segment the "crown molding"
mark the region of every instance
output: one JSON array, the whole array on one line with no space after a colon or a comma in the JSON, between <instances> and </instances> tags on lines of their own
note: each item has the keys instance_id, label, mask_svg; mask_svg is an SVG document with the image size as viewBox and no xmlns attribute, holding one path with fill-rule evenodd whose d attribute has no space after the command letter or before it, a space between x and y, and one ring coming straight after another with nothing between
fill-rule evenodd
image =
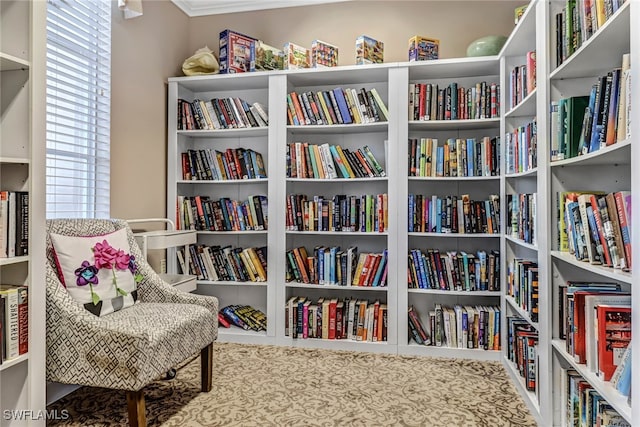
<instances>
[{"instance_id":1,"label":"crown molding","mask_svg":"<svg viewBox=\"0 0 640 427\"><path fill-rule=\"evenodd\" d=\"M352 0L171 0L174 4L184 12L187 16L191 17L242 12L280 8L301 6L305 6L348 1Z\"/></svg>"}]
</instances>

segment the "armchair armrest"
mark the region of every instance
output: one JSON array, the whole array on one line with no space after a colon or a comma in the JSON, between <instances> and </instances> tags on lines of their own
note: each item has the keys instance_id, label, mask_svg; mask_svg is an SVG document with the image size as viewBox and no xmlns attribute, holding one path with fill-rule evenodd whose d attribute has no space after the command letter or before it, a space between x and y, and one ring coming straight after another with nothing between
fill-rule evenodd
<instances>
[{"instance_id":1,"label":"armchair armrest","mask_svg":"<svg viewBox=\"0 0 640 427\"><path fill-rule=\"evenodd\" d=\"M194 304L205 307L217 316L218 312L218 301L216 297L199 295L187 293L179 290L164 281L151 267L146 260L140 249L130 228L127 225L127 230L131 253L136 258L139 273L143 276L142 282L138 283L138 294L140 301L144 302L167 303Z\"/></svg>"},{"instance_id":2,"label":"armchair armrest","mask_svg":"<svg viewBox=\"0 0 640 427\"><path fill-rule=\"evenodd\" d=\"M205 307L217 316L218 312L218 300L216 297L193 294L181 291L175 288L163 280L148 264L144 263L144 266L139 265L139 270L144 279L138 285L138 293L140 300L145 302L168 303L193 304L199 305Z\"/></svg>"}]
</instances>

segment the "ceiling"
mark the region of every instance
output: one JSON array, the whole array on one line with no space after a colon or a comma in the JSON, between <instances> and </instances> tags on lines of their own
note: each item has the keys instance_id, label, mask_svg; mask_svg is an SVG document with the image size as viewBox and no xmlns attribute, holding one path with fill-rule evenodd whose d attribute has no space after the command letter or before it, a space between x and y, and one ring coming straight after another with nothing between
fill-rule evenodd
<instances>
[{"instance_id":1,"label":"ceiling","mask_svg":"<svg viewBox=\"0 0 640 427\"><path fill-rule=\"evenodd\" d=\"M251 11L289 7L314 5L327 3L342 2L351 0L170 0L186 14L190 17Z\"/></svg>"}]
</instances>

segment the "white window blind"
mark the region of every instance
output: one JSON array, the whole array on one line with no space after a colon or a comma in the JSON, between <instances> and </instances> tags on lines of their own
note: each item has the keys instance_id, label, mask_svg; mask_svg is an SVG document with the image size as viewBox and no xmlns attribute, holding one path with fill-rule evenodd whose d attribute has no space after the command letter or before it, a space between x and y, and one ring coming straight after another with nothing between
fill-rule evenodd
<instances>
[{"instance_id":1,"label":"white window blind","mask_svg":"<svg viewBox=\"0 0 640 427\"><path fill-rule=\"evenodd\" d=\"M47 29L46 150L46 206L48 218L105 218L110 216L110 73L111 51L111 2L107 0L48 0L47 13Z\"/></svg>"}]
</instances>

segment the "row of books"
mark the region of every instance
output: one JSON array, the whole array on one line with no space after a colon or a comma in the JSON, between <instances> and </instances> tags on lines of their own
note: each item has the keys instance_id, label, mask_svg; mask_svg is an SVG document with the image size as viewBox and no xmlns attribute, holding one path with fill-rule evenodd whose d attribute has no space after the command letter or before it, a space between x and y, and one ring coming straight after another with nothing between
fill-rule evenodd
<instances>
[{"instance_id":1,"label":"row of books","mask_svg":"<svg viewBox=\"0 0 640 427\"><path fill-rule=\"evenodd\" d=\"M292 296L288 300L285 306L285 336L304 339L310 338L327 339L343 339L356 341L383 342L387 341L388 323L387 305L377 300L373 302L363 299L320 298L315 302L306 297Z\"/></svg>"},{"instance_id":2,"label":"row of books","mask_svg":"<svg viewBox=\"0 0 640 427\"><path fill-rule=\"evenodd\" d=\"M224 246L215 245L211 246L199 244L192 244L188 246L189 256L189 265L187 266L183 247L177 251L177 255L182 274L196 275L198 280L250 282L263 282L267 280L267 246L243 248L239 247L234 248L230 245Z\"/></svg>"},{"instance_id":3,"label":"row of books","mask_svg":"<svg viewBox=\"0 0 640 427\"><path fill-rule=\"evenodd\" d=\"M623 354L631 341L631 294L622 290L619 284L615 283L570 281L559 288L559 337L565 339L567 353L573 357L577 363L584 364L588 370L596 375L603 381L610 381L621 362Z\"/></svg>"},{"instance_id":4,"label":"row of books","mask_svg":"<svg viewBox=\"0 0 640 427\"><path fill-rule=\"evenodd\" d=\"M327 143L321 144L313 144L306 142L287 143L286 157L287 161L287 178L305 178L324 179L349 178L386 177L386 172L367 145L354 150L344 149L340 146Z\"/></svg>"},{"instance_id":5,"label":"row of books","mask_svg":"<svg viewBox=\"0 0 640 427\"><path fill-rule=\"evenodd\" d=\"M296 231L366 232L386 232L388 228L388 195L384 193L373 195L369 194L361 195L336 195L331 198L327 198L321 195L309 196L302 194L291 194L287 196L285 230Z\"/></svg>"},{"instance_id":6,"label":"row of books","mask_svg":"<svg viewBox=\"0 0 640 427\"><path fill-rule=\"evenodd\" d=\"M464 251L451 251L441 252L437 249L429 249L424 251L419 249L411 249L408 256L408 276L407 287L419 289L433 289L457 291L500 291L500 261L499 250L480 250L475 253L468 253Z\"/></svg>"},{"instance_id":7,"label":"row of books","mask_svg":"<svg viewBox=\"0 0 640 427\"><path fill-rule=\"evenodd\" d=\"M537 244L537 238L535 226L536 222L536 201L537 193L523 193L519 194L507 194L507 228L506 235L533 245Z\"/></svg>"},{"instance_id":8,"label":"row of books","mask_svg":"<svg viewBox=\"0 0 640 427\"><path fill-rule=\"evenodd\" d=\"M6 191L0 191L0 258L7 258L28 255L29 243L29 193L25 191Z\"/></svg>"},{"instance_id":9,"label":"row of books","mask_svg":"<svg viewBox=\"0 0 640 427\"><path fill-rule=\"evenodd\" d=\"M264 127L268 125L269 120L267 111L265 106L258 102L251 104L241 98L235 97L229 97L227 98L214 98L208 101L197 99L190 101L182 99L178 99L178 130L213 130L239 128Z\"/></svg>"},{"instance_id":10,"label":"row of books","mask_svg":"<svg viewBox=\"0 0 640 427\"><path fill-rule=\"evenodd\" d=\"M571 369L563 369L561 379L561 392L563 397L564 411L566 422L564 425L575 426L579 425L605 427L632 427L605 399L600 393L593 388L591 384L582 377L578 371Z\"/></svg>"},{"instance_id":11,"label":"row of books","mask_svg":"<svg viewBox=\"0 0 640 427\"><path fill-rule=\"evenodd\" d=\"M622 66L614 69L601 77L592 85L589 95L562 98L551 103L551 161L560 160L595 152L605 147L613 145L630 137L630 54L624 54L622 60Z\"/></svg>"},{"instance_id":12,"label":"row of books","mask_svg":"<svg viewBox=\"0 0 640 427\"><path fill-rule=\"evenodd\" d=\"M420 315L414 307L410 306L408 311L409 337L417 343L422 345L455 348L481 349L488 350L500 350L500 308L496 306L486 306L478 305L474 306L457 304L452 307L436 304L433 310L429 312L428 322L423 322Z\"/></svg>"},{"instance_id":13,"label":"row of books","mask_svg":"<svg viewBox=\"0 0 640 427\"><path fill-rule=\"evenodd\" d=\"M225 180L258 179L267 178L265 165L261 153L255 151L251 149L237 148L235 149L229 148L224 151L209 149L202 149L196 150L190 149L185 152L181 153L182 167L182 178L185 180Z\"/></svg>"},{"instance_id":14,"label":"row of books","mask_svg":"<svg viewBox=\"0 0 640 427\"><path fill-rule=\"evenodd\" d=\"M462 87L456 82L441 86L433 83L409 83L409 107L408 114L409 120L429 121L434 120L459 120L500 118L500 85L496 83L488 83L484 81L477 83L469 88Z\"/></svg>"},{"instance_id":15,"label":"row of books","mask_svg":"<svg viewBox=\"0 0 640 427\"><path fill-rule=\"evenodd\" d=\"M408 164L409 176L428 177L458 177L481 176L495 176L500 174L499 159L500 142L498 137L484 137L479 140L475 138L450 138L440 145L437 138L409 138L408 147L409 153Z\"/></svg>"},{"instance_id":16,"label":"row of books","mask_svg":"<svg viewBox=\"0 0 640 427\"><path fill-rule=\"evenodd\" d=\"M533 121L518 127L505 135L505 168L507 174L519 173L528 171L537 167L537 121L534 117Z\"/></svg>"},{"instance_id":17,"label":"row of books","mask_svg":"<svg viewBox=\"0 0 640 427\"><path fill-rule=\"evenodd\" d=\"M468 194L445 196L445 197L408 194L408 232L426 232L463 234L473 234L482 233L495 234L499 233L500 227L499 217L500 210L499 195L490 195L488 200L473 201Z\"/></svg>"},{"instance_id":18,"label":"row of books","mask_svg":"<svg viewBox=\"0 0 640 427\"><path fill-rule=\"evenodd\" d=\"M28 352L28 346L29 328L28 321L29 317L28 306L29 287L25 286L10 285L0 284L0 365L4 361L13 359Z\"/></svg>"},{"instance_id":19,"label":"row of books","mask_svg":"<svg viewBox=\"0 0 640 427\"><path fill-rule=\"evenodd\" d=\"M338 246L327 247L323 246L314 246L313 255L309 254L303 245L287 251L286 276L286 281L322 285L354 286L367 287L383 287L387 285L388 261L388 254L386 249L380 253L359 253L356 245L343 250Z\"/></svg>"},{"instance_id":20,"label":"row of books","mask_svg":"<svg viewBox=\"0 0 640 427\"><path fill-rule=\"evenodd\" d=\"M294 91L287 94L287 114L288 124L297 126L310 125L359 124L388 121L388 111L380 95L374 87L369 90L362 88L358 91L358 89L337 87L331 90L314 92L310 91L298 93Z\"/></svg>"},{"instance_id":21,"label":"row of books","mask_svg":"<svg viewBox=\"0 0 640 427\"><path fill-rule=\"evenodd\" d=\"M507 355L509 359L517 368L519 374L524 380L524 384L527 390L538 394L538 380L539 376L538 369L538 349L539 337L538 332L530 323L518 317L512 316L507 317L508 338L507 342L508 344Z\"/></svg>"},{"instance_id":22,"label":"row of books","mask_svg":"<svg viewBox=\"0 0 640 427\"><path fill-rule=\"evenodd\" d=\"M267 197L263 195L250 195L246 201L239 201L224 197L217 200L204 196L178 196L178 229L188 229L200 231L235 231L266 230L268 226L268 204Z\"/></svg>"},{"instance_id":23,"label":"row of books","mask_svg":"<svg viewBox=\"0 0 640 427\"><path fill-rule=\"evenodd\" d=\"M514 258L509 261L507 268L507 293L521 309L529 315L529 319L533 322L538 322L539 312L539 274L537 262L520 258Z\"/></svg>"},{"instance_id":24,"label":"row of books","mask_svg":"<svg viewBox=\"0 0 640 427\"><path fill-rule=\"evenodd\" d=\"M266 331L267 327L267 317L263 312L249 305L229 305L220 309L218 315L218 323L224 327L229 328L233 325L241 328L245 330L262 331Z\"/></svg>"},{"instance_id":25,"label":"row of books","mask_svg":"<svg viewBox=\"0 0 640 427\"><path fill-rule=\"evenodd\" d=\"M530 51L526 53L525 64L516 66L511 70L509 84L510 88L510 108L512 109L518 105L524 99L536 88L536 51Z\"/></svg>"},{"instance_id":26,"label":"row of books","mask_svg":"<svg viewBox=\"0 0 640 427\"><path fill-rule=\"evenodd\" d=\"M560 250L573 253L578 260L587 261L593 264L606 266L630 271L632 267L631 226L631 195L629 191L618 191L605 194L600 192L563 192L558 194L558 207Z\"/></svg>"},{"instance_id":27,"label":"row of books","mask_svg":"<svg viewBox=\"0 0 640 427\"><path fill-rule=\"evenodd\" d=\"M560 66L565 61L601 28L607 21L623 4L626 0L581 0L579 1L566 1L565 6L560 13L555 14L556 52L556 66Z\"/></svg>"}]
</instances>

